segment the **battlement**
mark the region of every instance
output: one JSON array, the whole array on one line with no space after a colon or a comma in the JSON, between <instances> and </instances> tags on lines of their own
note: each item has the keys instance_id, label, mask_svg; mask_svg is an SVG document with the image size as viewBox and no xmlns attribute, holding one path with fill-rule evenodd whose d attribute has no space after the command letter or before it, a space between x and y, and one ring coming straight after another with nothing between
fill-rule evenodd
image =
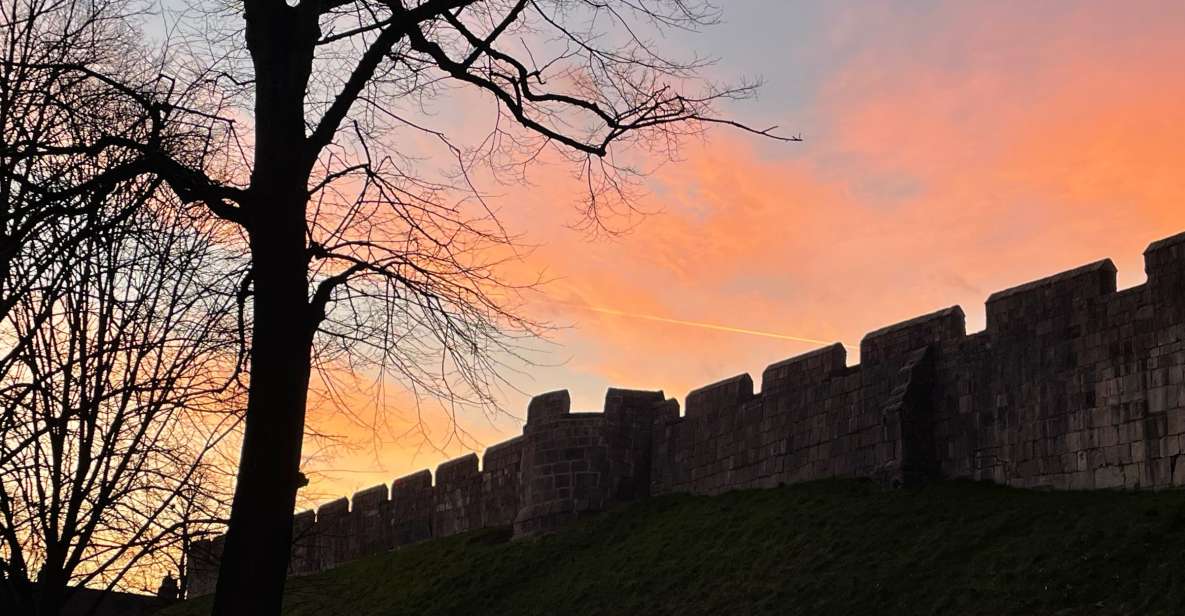
<instances>
[{"instance_id":1,"label":"battlement","mask_svg":"<svg viewBox=\"0 0 1185 616\"><path fill-rule=\"evenodd\" d=\"M685 412L687 416L702 416L712 413L738 408L754 396L754 385L751 377L747 374L742 374L737 376L702 387L691 392L686 396Z\"/></svg>"},{"instance_id":2,"label":"battlement","mask_svg":"<svg viewBox=\"0 0 1185 616\"><path fill-rule=\"evenodd\" d=\"M832 375L842 372L846 369L846 348L841 344L837 343L830 346L774 363L765 368L762 374L761 391L762 395L784 390L802 388L828 380Z\"/></svg>"},{"instance_id":3,"label":"battlement","mask_svg":"<svg viewBox=\"0 0 1185 616\"><path fill-rule=\"evenodd\" d=\"M351 498L352 508L352 513L365 512L377 512L388 499L388 489L385 483L356 492Z\"/></svg>"},{"instance_id":4,"label":"battlement","mask_svg":"<svg viewBox=\"0 0 1185 616\"><path fill-rule=\"evenodd\" d=\"M1185 232L1179 234L1153 242L1147 247L1144 253L1145 259L1145 270L1151 280L1166 272L1185 270Z\"/></svg>"},{"instance_id":5,"label":"battlement","mask_svg":"<svg viewBox=\"0 0 1185 616\"><path fill-rule=\"evenodd\" d=\"M521 450L524 438L521 436L489 447L482 456L482 473L500 472L520 464Z\"/></svg>"},{"instance_id":6,"label":"battlement","mask_svg":"<svg viewBox=\"0 0 1185 616\"><path fill-rule=\"evenodd\" d=\"M324 521L328 519L348 515L350 508L349 500L344 496L338 499L321 505L317 510L316 515L318 520Z\"/></svg>"},{"instance_id":7,"label":"battlement","mask_svg":"<svg viewBox=\"0 0 1185 616\"><path fill-rule=\"evenodd\" d=\"M1168 304L1180 311L1185 304L1185 232L1177 235L1151 243L1145 251L1145 269L1148 279L1149 292L1161 303Z\"/></svg>"},{"instance_id":8,"label":"battlement","mask_svg":"<svg viewBox=\"0 0 1185 616\"><path fill-rule=\"evenodd\" d=\"M967 337L964 312L958 305L873 331L862 338L860 365L847 366L843 346L836 344L769 365L763 374L761 392L753 394L746 374L690 392L684 417L668 420L656 434L655 455L660 462L652 492L681 491L708 493L833 476L868 476L903 483L921 476L959 476L993 480L1013 485L1063 488L1177 486L1185 483L1174 462L1185 444L1171 440L1185 428L1175 417L1185 417L1185 311L1185 233L1153 243L1145 253L1149 282L1143 286L1116 293L1116 268L1109 258L992 294L985 303L987 326L984 332Z\"/></svg>"},{"instance_id":9,"label":"battlement","mask_svg":"<svg viewBox=\"0 0 1185 616\"><path fill-rule=\"evenodd\" d=\"M603 411L607 421L611 423L627 423L631 421L637 421L652 422L657 408L656 405L664 403L665 397L662 391L629 390L616 388L609 388L606 393Z\"/></svg>"},{"instance_id":10,"label":"battlement","mask_svg":"<svg viewBox=\"0 0 1185 616\"><path fill-rule=\"evenodd\" d=\"M528 405L527 426L536 425L557 418L569 415L571 411L571 405L570 396L567 390L560 390L535 396Z\"/></svg>"},{"instance_id":11,"label":"battlement","mask_svg":"<svg viewBox=\"0 0 1185 616\"><path fill-rule=\"evenodd\" d=\"M419 491L432 488L432 476L431 472L425 469L404 477L394 480L391 487L391 495L393 499L409 496Z\"/></svg>"},{"instance_id":12,"label":"battlement","mask_svg":"<svg viewBox=\"0 0 1185 616\"><path fill-rule=\"evenodd\" d=\"M846 348L835 344L771 364L763 371L760 393L746 373L690 391L680 417L678 403L657 391L608 390L601 413L572 413L568 391L553 391L530 400L523 435L488 448L480 460L475 453L439 464L434 475L426 470L354 494L299 514L294 519L292 573L321 570L363 555L481 527L513 527L517 535L546 531L616 503L672 492L707 494L832 477L871 477L893 486L938 477L966 477L1022 487L1151 489L1185 486L1185 362L1185 233L1152 243L1144 253L1148 283L1116 293L1116 267L1107 259L992 294L985 302L987 329L968 337L962 308L955 306L872 331L860 341L861 364L848 366ZM191 582L195 594L211 590L222 538L195 544Z\"/></svg>"},{"instance_id":13,"label":"battlement","mask_svg":"<svg viewBox=\"0 0 1185 616\"><path fill-rule=\"evenodd\" d=\"M290 574L305 574L328 569L357 558L435 537L442 537L480 528L514 527L520 535L549 530L578 515L601 510L612 501L646 496L649 483L651 429L659 413L678 414L661 392L609 389L602 413L572 413L567 390L546 393L531 399L524 435L490 446L480 458L474 452L439 464L434 472L424 470L396 479L389 486L377 485L320 505L315 511L303 511L294 517ZM213 591L223 537L194 544L190 585L194 596Z\"/></svg>"},{"instance_id":14,"label":"battlement","mask_svg":"<svg viewBox=\"0 0 1185 616\"><path fill-rule=\"evenodd\" d=\"M436 480L435 484L438 489L450 489L471 481L479 476L478 463L478 456L474 454L469 454L460 458L447 461L438 466L435 475Z\"/></svg>"},{"instance_id":15,"label":"battlement","mask_svg":"<svg viewBox=\"0 0 1185 616\"><path fill-rule=\"evenodd\" d=\"M966 336L964 311L958 305L879 329L865 335L861 342L861 362L865 365L878 363L903 355L920 347L960 338Z\"/></svg>"},{"instance_id":16,"label":"battlement","mask_svg":"<svg viewBox=\"0 0 1185 616\"><path fill-rule=\"evenodd\" d=\"M1103 301L1116 292L1116 268L1109 258L1053 276L1045 278L992 294L986 302L987 331L996 336L1024 336L1052 326L1051 320L1058 319L1067 321L1077 312Z\"/></svg>"}]
</instances>

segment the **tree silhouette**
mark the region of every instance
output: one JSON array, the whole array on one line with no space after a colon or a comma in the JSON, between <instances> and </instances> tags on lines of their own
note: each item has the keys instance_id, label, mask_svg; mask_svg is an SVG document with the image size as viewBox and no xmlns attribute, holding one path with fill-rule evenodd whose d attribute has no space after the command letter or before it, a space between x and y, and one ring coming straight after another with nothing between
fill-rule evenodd
<instances>
[{"instance_id":1,"label":"tree silhouette","mask_svg":"<svg viewBox=\"0 0 1185 616\"><path fill-rule=\"evenodd\" d=\"M201 262L212 257L211 234L166 209L143 207L118 225L110 225L78 242L72 262L52 267L46 275L59 281L28 294L13 306L4 322L16 337L28 340L0 381L0 402L5 410L0 429L0 554L0 603L19 607L19 613L58 614L71 585L112 588L132 572L148 568L155 574L168 564L168 554L194 534L217 523L217 485L199 480L211 474L209 454L237 423L232 385L226 379L238 351L233 294L210 293L220 287L217 271Z\"/></svg>"},{"instance_id":2,"label":"tree silhouette","mask_svg":"<svg viewBox=\"0 0 1185 616\"><path fill-rule=\"evenodd\" d=\"M183 212L157 177L130 166L134 152L79 146L117 137L151 144L140 106L110 84L160 72L141 51L137 34L121 5L98 5L89 10L54 0L33 0L0 6L0 438L0 612L56 614L75 585L125 586L130 577L154 576L167 568L184 572L184 543L212 528L223 514L218 473L202 456L235 425L237 383L229 382L240 353L234 293L218 292L235 260L211 225ZM161 149L187 159L185 148L203 143L203 137L177 125L160 134ZM66 67L80 63L104 67L106 81Z\"/></svg>"},{"instance_id":3,"label":"tree silhouette","mask_svg":"<svg viewBox=\"0 0 1185 616\"><path fill-rule=\"evenodd\" d=\"M707 3L688 0L246 0L227 8L212 2L203 14L184 14L174 32L180 41L157 75L115 77L103 63L55 62L38 66L85 77L98 88L123 97L138 132L102 135L54 151L99 155L113 160L106 173L158 177L185 203L204 204L214 216L239 226L250 253L251 270L242 283L250 341L249 390L235 495L214 604L215 614L278 614L289 553L292 515L298 487L308 388L314 359L338 354L393 374L417 392L461 403L490 404L500 354L517 352L515 341L536 327L514 311L514 287L498 268L515 246L469 181L476 165L500 172L522 170L549 152L562 154L587 185L582 213L596 227L607 209L628 202L634 171L617 152L673 152L681 139L718 123L769 137L773 134L717 115L718 102L751 96L755 85L720 86L698 78L708 60L666 58L651 41L666 30L692 30L715 23L719 12ZM418 121L414 108L432 109L462 90L479 95L497 117L494 129L473 148L456 146L448 134ZM432 179L397 138L411 132L440 144L454 160L449 182ZM176 131L201 136L202 147L178 147Z\"/></svg>"}]
</instances>

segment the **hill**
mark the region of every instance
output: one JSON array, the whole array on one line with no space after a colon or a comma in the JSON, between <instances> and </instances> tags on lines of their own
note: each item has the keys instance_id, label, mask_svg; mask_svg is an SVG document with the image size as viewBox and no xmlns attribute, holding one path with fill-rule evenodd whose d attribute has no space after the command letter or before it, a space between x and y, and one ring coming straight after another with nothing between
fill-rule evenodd
<instances>
[{"instance_id":1,"label":"hill","mask_svg":"<svg viewBox=\"0 0 1185 616\"><path fill-rule=\"evenodd\" d=\"M715 497L671 496L650 499L591 517L559 534L510 542L509 531L481 531L417 544L288 582L286 615L564 614L569 615L649 614L1185 614L1185 492L1035 492L968 482L937 482L915 490L885 491L868 482L835 480L767 490L738 491ZM197 616L209 610L208 596L163 611L167 616Z\"/></svg>"}]
</instances>

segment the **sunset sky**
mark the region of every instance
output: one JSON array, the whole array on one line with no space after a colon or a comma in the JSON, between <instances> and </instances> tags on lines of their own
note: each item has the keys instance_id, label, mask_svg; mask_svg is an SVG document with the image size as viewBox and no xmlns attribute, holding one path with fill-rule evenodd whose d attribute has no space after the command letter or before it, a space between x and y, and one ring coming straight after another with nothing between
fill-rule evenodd
<instances>
[{"instance_id":1,"label":"sunset sky","mask_svg":"<svg viewBox=\"0 0 1185 616\"><path fill-rule=\"evenodd\" d=\"M502 223L538 247L523 267L545 269L551 281L529 307L533 315L560 325L542 363L510 378L527 394L567 388L578 410L599 410L607 386L659 390L681 400L690 389L743 372L758 376L765 365L836 341L855 346L867 331L950 305L963 305L971 332L983 328L983 303L989 293L1107 256L1117 263L1121 288L1144 282L1142 251L1149 242L1185 229L1185 2L901 2L796 2L785 0L727 0L724 24L697 35L681 34L662 43L675 52L696 50L721 57L710 77L760 76L766 81L758 100L729 106L728 113L758 127L776 124L806 140L788 145L721 129L685 146L681 160L661 166L650 178L645 206L657 212L620 237L593 237L575 228L574 183L564 168L537 168L528 187L498 187ZM426 420L434 441L402 435L415 420L415 410L397 403L382 419L361 394L354 418L313 410L316 427L342 436L342 447L308 446L314 483L305 495L312 503L376 484L467 452L465 444L443 440L439 417ZM518 418L460 417L477 449L519 434ZM508 391L504 403L511 414L525 415L527 396Z\"/></svg>"}]
</instances>

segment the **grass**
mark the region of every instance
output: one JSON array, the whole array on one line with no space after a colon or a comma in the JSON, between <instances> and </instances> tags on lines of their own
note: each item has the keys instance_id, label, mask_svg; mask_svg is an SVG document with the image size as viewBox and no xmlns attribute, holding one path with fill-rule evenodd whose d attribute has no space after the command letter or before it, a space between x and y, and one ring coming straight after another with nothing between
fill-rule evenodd
<instances>
[{"instance_id":1,"label":"grass","mask_svg":"<svg viewBox=\"0 0 1185 616\"><path fill-rule=\"evenodd\" d=\"M771 490L741 491L715 497L673 496L650 499L589 518L562 533L535 539L510 541L508 530L485 530L427 542L358 561L322 574L289 579L284 613L293 616L317 615L556 614L573 615L648 614L931 614L954 615L1021 614L1185 614L1185 492L1033 492L967 482L939 482L911 491L884 491L865 481L823 481ZM198 598L163 613L172 616L196 616L208 613L209 598Z\"/></svg>"}]
</instances>

